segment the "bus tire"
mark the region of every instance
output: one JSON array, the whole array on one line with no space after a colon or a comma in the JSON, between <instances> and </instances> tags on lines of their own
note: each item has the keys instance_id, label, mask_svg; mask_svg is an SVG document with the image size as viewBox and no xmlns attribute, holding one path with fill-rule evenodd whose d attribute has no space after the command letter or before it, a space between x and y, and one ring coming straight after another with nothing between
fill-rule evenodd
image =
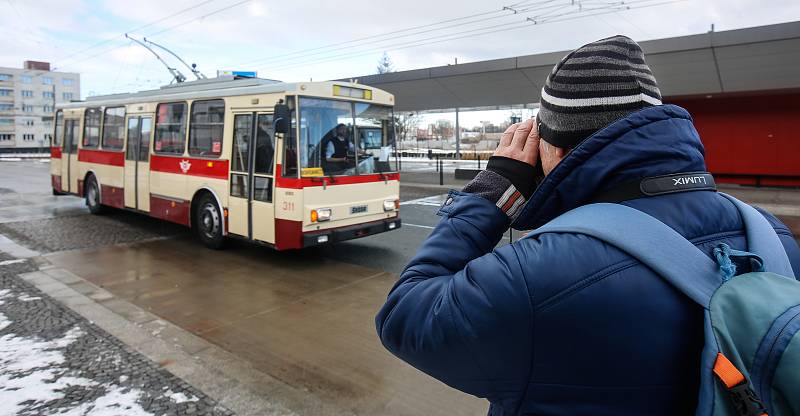
<instances>
[{"instance_id":1,"label":"bus tire","mask_svg":"<svg viewBox=\"0 0 800 416\"><path fill-rule=\"evenodd\" d=\"M208 248L217 250L223 248L225 241L225 237L223 234L224 219L220 208L217 204L215 199L211 194L206 194L201 196L198 202L193 216L194 220L193 228L201 242Z\"/></svg>"},{"instance_id":2,"label":"bus tire","mask_svg":"<svg viewBox=\"0 0 800 416\"><path fill-rule=\"evenodd\" d=\"M93 175L89 175L87 179L84 188L84 192L86 204L91 214L99 215L104 211L103 207L100 201L100 191L99 186L96 179Z\"/></svg>"}]
</instances>

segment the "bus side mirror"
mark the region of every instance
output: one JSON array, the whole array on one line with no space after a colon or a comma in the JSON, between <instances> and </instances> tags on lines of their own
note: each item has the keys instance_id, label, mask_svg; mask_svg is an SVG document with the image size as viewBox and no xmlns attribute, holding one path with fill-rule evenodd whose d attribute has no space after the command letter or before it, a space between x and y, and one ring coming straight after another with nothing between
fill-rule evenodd
<instances>
[{"instance_id":1,"label":"bus side mirror","mask_svg":"<svg viewBox=\"0 0 800 416\"><path fill-rule=\"evenodd\" d=\"M274 129L275 133L287 134L289 131L289 123L291 115L291 112L288 105L284 104L276 104L274 107Z\"/></svg>"}]
</instances>

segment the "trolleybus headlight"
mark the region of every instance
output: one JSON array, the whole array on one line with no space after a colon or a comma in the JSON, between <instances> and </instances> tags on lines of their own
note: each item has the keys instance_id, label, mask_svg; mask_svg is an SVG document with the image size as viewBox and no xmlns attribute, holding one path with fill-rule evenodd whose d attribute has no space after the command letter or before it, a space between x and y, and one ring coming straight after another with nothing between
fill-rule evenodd
<instances>
[{"instance_id":1,"label":"trolleybus headlight","mask_svg":"<svg viewBox=\"0 0 800 416\"><path fill-rule=\"evenodd\" d=\"M391 211L395 210L399 208L399 200L385 200L383 203L383 207L384 211Z\"/></svg>"},{"instance_id":2,"label":"trolleybus headlight","mask_svg":"<svg viewBox=\"0 0 800 416\"><path fill-rule=\"evenodd\" d=\"M321 222L330 220L331 214L331 209L327 208L322 209L318 209L312 210L310 215L311 219L311 222Z\"/></svg>"}]
</instances>

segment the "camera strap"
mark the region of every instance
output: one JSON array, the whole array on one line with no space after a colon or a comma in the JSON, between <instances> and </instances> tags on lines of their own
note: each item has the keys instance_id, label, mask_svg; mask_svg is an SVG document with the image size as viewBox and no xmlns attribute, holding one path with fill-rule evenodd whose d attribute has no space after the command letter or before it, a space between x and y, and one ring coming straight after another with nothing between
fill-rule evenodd
<instances>
[{"instance_id":1,"label":"camera strap","mask_svg":"<svg viewBox=\"0 0 800 416\"><path fill-rule=\"evenodd\" d=\"M602 202L615 203L633 199L684 192L697 191L718 191L713 176L707 172L686 172L650 177L623 183L616 186L595 196L591 202L596 203Z\"/></svg>"}]
</instances>

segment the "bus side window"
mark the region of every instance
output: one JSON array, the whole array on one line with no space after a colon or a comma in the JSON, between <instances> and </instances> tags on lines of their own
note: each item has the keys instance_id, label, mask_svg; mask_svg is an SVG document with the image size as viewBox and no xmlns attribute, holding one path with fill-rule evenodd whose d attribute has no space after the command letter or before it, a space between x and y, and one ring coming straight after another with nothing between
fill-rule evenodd
<instances>
[{"instance_id":1,"label":"bus side window","mask_svg":"<svg viewBox=\"0 0 800 416\"><path fill-rule=\"evenodd\" d=\"M192 103L191 112L189 138L189 154L194 156L215 157L219 157L222 151L222 140L224 128L225 104L223 99L214 100L196 101Z\"/></svg>"},{"instance_id":2,"label":"bus side window","mask_svg":"<svg viewBox=\"0 0 800 416\"><path fill-rule=\"evenodd\" d=\"M291 115L289 133L284 135L283 145L282 176L287 177L297 177L298 172L297 167L297 162L298 156L296 143L297 139L296 134L297 122L297 118L295 101L295 97L289 96L286 100L286 104L289 106Z\"/></svg>"},{"instance_id":3,"label":"bus side window","mask_svg":"<svg viewBox=\"0 0 800 416\"><path fill-rule=\"evenodd\" d=\"M275 150L274 147L273 115L262 114L258 116L257 125L255 149L255 159L254 172L262 174L273 174L273 162Z\"/></svg>"},{"instance_id":4,"label":"bus side window","mask_svg":"<svg viewBox=\"0 0 800 416\"><path fill-rule=\"evenodd\" d=\"M142 117L140 120L140 129L139 156L138 160L141 162L149 162L149 158L150 140L152 129L152 121L151 117Z\"/></svg>"},{"instance_id":5,"label":"bus side window","mask_svg":"<svg viewBox=\"0 0 800 416\"><path fill-rule=\"evenodd\" d=\"M101 146L105 150L113 150L117 151L123 148L125 128L124 122L125 118L125 107L107 107L104 112L103 121L103 129Z\"/></svg>"},{"instance_id":6,"label":"bus side window","mask_svg":"<svg viewBox=\"0 0 800 416\"><path fill-rule=\"evenodd\" d=\"M100 107L96 108L87 108L84 117L84 133L82 146L86 148L98 148L100 141L100 133L101 117L102 113Z\"/></svg>"},{"instance_id":7,"label":"bus side window","mask_svg":"<svg viewBox=\"0 0 800 416\"><path fill-rule=\"evenodd\" d=\"M140 118L136 117L132 117L128 119L127 147L126 160L132 161L136 160L136 147L139 141L139 122Z\"/></svg>"},{"instance_id":8,"label":"bus side window","mask_svg":"<svg viewBox=\"0 0 800 416\"><path fill-rule=\"evenodd\" d=\"M164 103L158 104L156 112L157 113L154 144L154 153L167 154L183 154L185 146L186 116L186 102L175 102L173 103Z\"/></svg>"},{"instance_id":9,"label":"bus side window","mask_svg":"<svg viewBox=\"0 0 800 416\"><path fill-rule=\"evenodd\" d=\"M62 110L58 110L56 114L55 126L55 130L52 139L51 147L61 147L63 139L64 131L64 115Z\"/></svg>"}]
</instances>

